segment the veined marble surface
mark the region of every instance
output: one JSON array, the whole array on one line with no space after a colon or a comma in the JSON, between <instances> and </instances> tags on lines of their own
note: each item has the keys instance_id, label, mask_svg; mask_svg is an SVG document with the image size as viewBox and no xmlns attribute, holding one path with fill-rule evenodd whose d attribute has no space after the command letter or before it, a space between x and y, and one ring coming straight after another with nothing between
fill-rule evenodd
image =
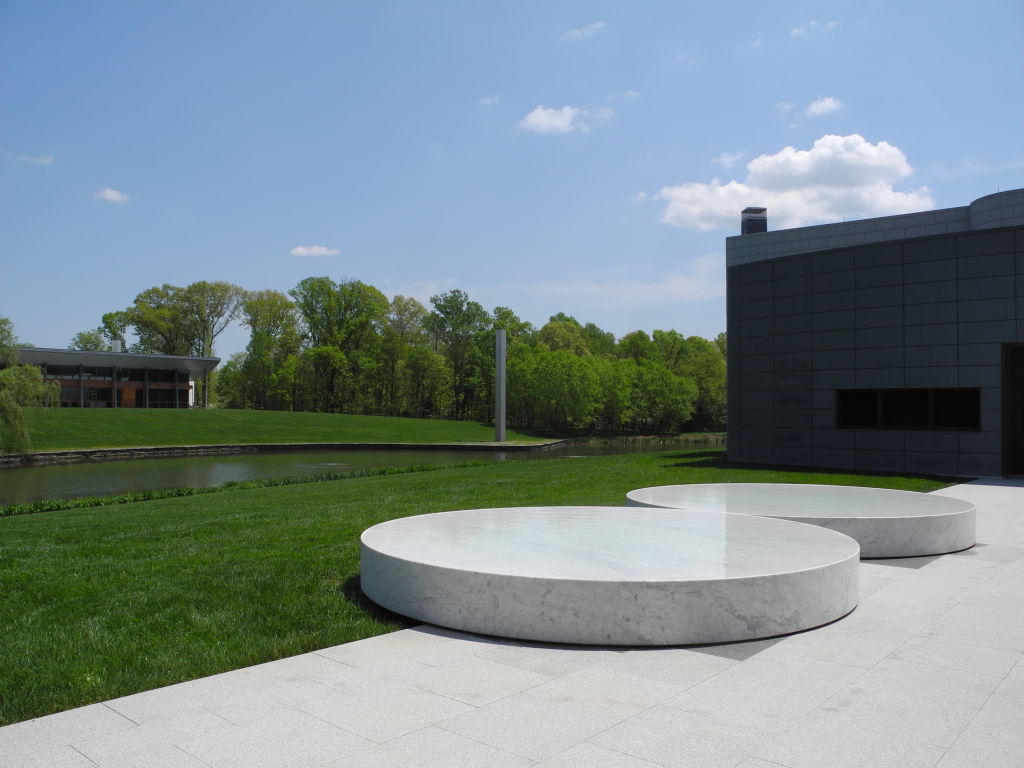
<instances>
[{"instance_id":1,"label":"veined marble surface","mask_svg":"<svg viewBox=\"0 0 1024 768\"><path fill-rule=\"evenodd\" d=\"M735 513L777 518L816 525L843 533L858 540L863 558L903 557L942 554L962 550L975 544L975 507L967 501L937 495L875 488L802 484L724 483L659 486L634 490L627 493L627 504L636 507L675 508L693 512Z\"/></svg>"},{"instance_id":2,"label":"veined marble surface","mask_svg":"<svg viewBox=\"0 0 1024 768\"><path fill-rule=\"evenodd\" d=\"M435 624L480 633L540 641L595 644L662 645L722 642L778 635L818 626L841 617L857 606L859 546L850 538L824 529L778 520L740 515L617 507L535 507L452 511L393 520L368 529L362 536L362 590L375 602L398 613Z\"/></svg>"}]
</instances>

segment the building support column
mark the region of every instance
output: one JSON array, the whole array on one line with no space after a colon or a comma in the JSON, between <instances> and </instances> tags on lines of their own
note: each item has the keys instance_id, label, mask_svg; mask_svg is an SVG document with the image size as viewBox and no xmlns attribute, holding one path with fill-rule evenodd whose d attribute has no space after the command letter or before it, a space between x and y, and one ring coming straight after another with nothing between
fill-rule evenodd
<instances>
[{"instance_id":1,"label":"building support column","mask_svg":"<svg viewBox=\"0 0 1024 768\"><path fill-rule=\"evenodd\" d=\"M145 408L150 408L150 398L149 375L148 376L149 371L148 367L144 367L144 398Z\"/></svg>"},{"instance_id":2,"label":"building support column","mask_svg":"<svg viewBox=\"0 0 1024 768\"><path fill-rule=\"evenodd\" d=\"M175 407L180 409L180 397L179 378L179 374L176 368L174 371L174 380L175 402Z\"/></svg>"},{"instance_id":3,"label":"building support column","mask_svg":"<svg viewBox=\"0 0 1024 768\"><path fill-rule=\"evenodd\" d=\"M84 378L83 373L84 367L80 364L78 367L79 395L79 407L84 409Z\"/></svg>"},{"instance_id":4,"label":"building support column","mask_svg":"<svg viewBox=\"0 0 1024 768\"><path fill-rule=\"evenodd\" d=\"M112 382L111 400L112 408L117 408L117 367L113 366L111 369L111 384Z\"/></svg>"}]
</instances>

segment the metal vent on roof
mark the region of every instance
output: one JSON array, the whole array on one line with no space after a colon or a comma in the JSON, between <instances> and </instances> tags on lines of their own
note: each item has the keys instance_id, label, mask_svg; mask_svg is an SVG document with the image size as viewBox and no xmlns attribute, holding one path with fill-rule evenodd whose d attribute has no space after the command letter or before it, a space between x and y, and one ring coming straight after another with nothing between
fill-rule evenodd
<instances>
[{"instance_id":1,"label":"metal vent on roof","mask_svg":"<svg viewBox=\"0 0 1024 768\"><path fill-rule=\"evenodd\" d=\"M741 213L741 234L744 235L767 231L767 209L763 207L747 207Z\"/></svg>"}]
</instances>

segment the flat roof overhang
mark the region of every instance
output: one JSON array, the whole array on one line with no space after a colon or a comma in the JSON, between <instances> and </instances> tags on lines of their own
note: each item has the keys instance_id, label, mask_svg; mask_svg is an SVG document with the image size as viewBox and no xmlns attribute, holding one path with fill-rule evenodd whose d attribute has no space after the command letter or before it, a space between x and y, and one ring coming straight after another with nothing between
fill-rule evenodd
<instances>
[{"instance_id":1,"label":"flat roof overhang","mask_svg":"<svg viewBox=\"0 0 1024 768\"><path fill-rule=\"evenodd\" d=\"M58 365L133 368L145 368L165 370L186 370L192 379L198 379L213 371L220 362L220 358L212 357L180 356L119 352L80 351L74 350L30 347L19 349L18 361L23 364Z\"/></svg>"}]
</instances>

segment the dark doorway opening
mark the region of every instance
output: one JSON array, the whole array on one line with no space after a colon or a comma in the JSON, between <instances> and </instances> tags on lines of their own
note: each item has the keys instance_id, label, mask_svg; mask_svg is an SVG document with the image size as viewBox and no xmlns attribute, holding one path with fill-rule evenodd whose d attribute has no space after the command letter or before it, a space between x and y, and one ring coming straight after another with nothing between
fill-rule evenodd
<instances>
[{"instance_id":1,"label":"dark doorway opening","mask_svg":"<svg viewBox=\"0 0 1024 768\"><path fill-rule=\"evenodd\" d=\"M1024 345L1016 344L1005 344L1003 348L1003 379L1004 407L1003 430L1004 474L1011 475L1024 475Z\"/></svg>"}]
</instances>

